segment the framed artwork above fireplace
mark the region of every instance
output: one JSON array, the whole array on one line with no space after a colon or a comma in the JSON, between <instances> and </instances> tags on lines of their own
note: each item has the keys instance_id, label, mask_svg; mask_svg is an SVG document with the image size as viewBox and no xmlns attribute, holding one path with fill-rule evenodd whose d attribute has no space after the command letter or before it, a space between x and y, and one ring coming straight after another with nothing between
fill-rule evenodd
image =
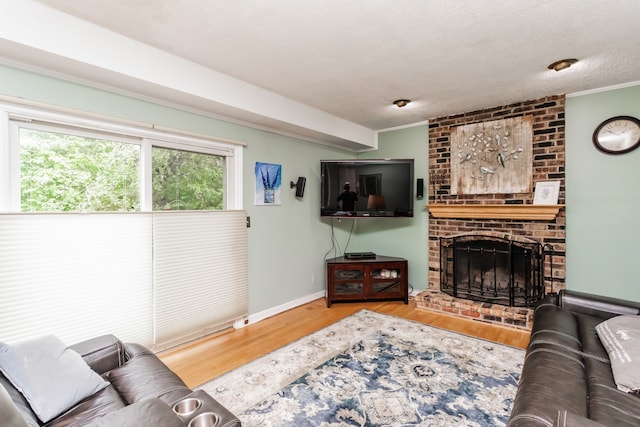
<instances>
[{"instance_id":1,"label":"framed artwork above fireplace","mask_svg":"<svg viewBox=\"0 0 640 427\"><path fill-rule=\"evenodd\" d=\"M465 195L511 193L532 193L532 151L533 119L531 115L477 123L454 127L451 131L451 195Z\"/></svg>"}]
</instances>

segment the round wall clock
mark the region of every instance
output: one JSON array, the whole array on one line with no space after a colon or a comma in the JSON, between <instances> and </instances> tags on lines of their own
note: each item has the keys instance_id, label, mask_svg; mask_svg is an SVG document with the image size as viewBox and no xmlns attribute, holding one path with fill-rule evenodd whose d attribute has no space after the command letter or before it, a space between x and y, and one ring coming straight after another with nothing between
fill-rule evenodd
<instances>
[{"instance_id":1,"label":"round wall clock","mask_svg":"<svg viewBox=\"0 0 640 427\"><path fill-rule=\"evenodd\" d=\"M603 121L595 130L593 134L593 142L598 150L608 154L621 154L629 152L640 146L640 120L634 117L628 116L616 116Z\"/></svg>"}]
</instances>

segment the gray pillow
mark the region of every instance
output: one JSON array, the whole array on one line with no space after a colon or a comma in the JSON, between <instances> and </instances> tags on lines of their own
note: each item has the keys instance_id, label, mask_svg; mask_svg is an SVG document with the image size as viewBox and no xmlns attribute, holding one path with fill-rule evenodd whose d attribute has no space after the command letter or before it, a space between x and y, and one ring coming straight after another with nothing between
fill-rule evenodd
<instances>
[{"instance_id":1,"label":"gray pillow","mask_svg":"<svg viewBox=\"0 0 640 427\"><path fill-rule=\"evenodd\" d=\"M29 403L33 411L44 424L69 409L77 403L103 389L109 384L91 369L77 352L66 348L65 344L56 337L50 335L35 339L21 342L10 345L0 342L0 370L4 375L25 398Z\"/></svg>"},{"instance_id":2,"label":"gray pillow","mask_svg":"<svg viewBox=\"0 0 640 427\"><path fill-rule=\"evenodd\" d=\"M621 315L609 319L597 325L596 330L600 340L610 357L613 375L616 384L619 389L625 392L640 392L640 316L634 315Z\"/></svg>"}]
</instances>

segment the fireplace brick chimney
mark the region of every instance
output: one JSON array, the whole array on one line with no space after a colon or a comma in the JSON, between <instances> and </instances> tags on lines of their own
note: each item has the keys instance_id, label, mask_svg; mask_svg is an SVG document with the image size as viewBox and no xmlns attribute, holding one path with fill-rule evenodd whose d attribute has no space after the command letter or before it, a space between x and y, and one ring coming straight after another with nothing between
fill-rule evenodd
<instances>
[{"instance_id":1,"label":"fireplace brick chimney","mask_svg":"<svg viewBox=\"0 0 640 427\"><path fill-rule=\"evenodd\" d=\"M564 204L565 198L565 95L556 95L534 100L524 101L497 107L437 118L429 119L429 178L428 204L532 204L533 194L503 194L451 195L451 132L453 127L494 120L530 115L533 119L533 178L533 182L556 180L561 181L558 204ZM429 289L434 290L440 287L440 238L466 233L470 233L528 238L553 247L553 255L544 270L546 294L565 288L566 217L563 208L553 220L446 218L429 217Z\"/></svg>"}]
</instances>

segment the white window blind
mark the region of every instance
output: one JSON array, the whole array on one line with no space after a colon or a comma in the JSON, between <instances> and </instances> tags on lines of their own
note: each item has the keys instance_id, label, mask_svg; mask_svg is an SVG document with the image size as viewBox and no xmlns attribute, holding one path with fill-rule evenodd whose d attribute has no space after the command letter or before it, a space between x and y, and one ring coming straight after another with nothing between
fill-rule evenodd
<instances>
[{"instance_id":1,"label":"white window blind","mask_svg":"<svg viewBox=\"0 0 640 427\"><path fill-rule=\"evenodd\" d=\"M248 314L248 279L246 211L202 211L198 212L154 212L153 230L155 343L157 348L162 348L221 329Z\"/></svg>"},{"instance_id":2,"label":"white window blind","mask_svg":"<svg viewBox=\"0 0 640 427\"><path fill-rule=\"evenodd\" d=\"M13 215L0 215L0 340L9 342L46 334L53 334L70 344L102 334L113 333L122 340L150 344L152 339L151 218L149 214L17 214Z\"/></svg>"},{"instance_id":3,"label":"white window blind","mask_svg":"<svg viewBox=\"0 0 640 427\"><path fill-rule=\"evenodd\" d=\"M113 334L125 342L136 342L155 349L164 348L225 327L248 314L247 237L245 211L60 214L0 214L0 341L11 342L46 334L54 334L69 344L104 334Z\"/></svg>"}]
</instances>

